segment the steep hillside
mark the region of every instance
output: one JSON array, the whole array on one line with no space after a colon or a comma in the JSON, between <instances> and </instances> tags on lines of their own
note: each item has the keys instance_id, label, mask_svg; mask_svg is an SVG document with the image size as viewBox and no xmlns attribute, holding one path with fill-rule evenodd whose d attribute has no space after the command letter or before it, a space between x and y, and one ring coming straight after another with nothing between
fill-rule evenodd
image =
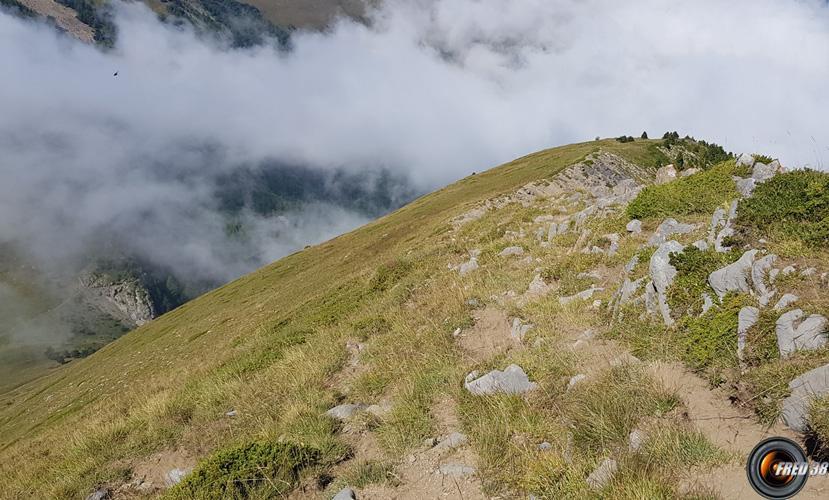
<instances>
[{"instance_id":1,"label":"steep hillside","mask_svg":"<svg viewBox=\"0 0 829 500\"><path fill-rule=\"evenodd\" d=\"M536 496L546 498L734 498L749 495L743 468L745 455L760 438L773 432L820 443L829 433L822 401L796 381L829 362L823 331L827 309L820 292L826 285L826 175L815 173L778 174L778 164L745 156L726 160L714 147L668 135L664 141L596 141L543 151L466 178L351 233L294 254L186 304L133 331L85 359L76 361L0 397L0 473L3 497L166 496L173 498L273 497L326 498L349 486L359 498L471 498ZM827 485L814 479L804 498L826 496ZM682 153L684 170L658 168Z\"/></svg>"}]
</instances>

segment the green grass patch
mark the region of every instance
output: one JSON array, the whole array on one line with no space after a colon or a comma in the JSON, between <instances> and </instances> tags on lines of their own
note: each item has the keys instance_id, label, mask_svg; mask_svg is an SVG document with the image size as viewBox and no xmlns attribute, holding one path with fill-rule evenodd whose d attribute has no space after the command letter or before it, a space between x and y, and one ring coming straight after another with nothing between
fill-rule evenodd
<instances>
[{"instance_id":1,"label":"green grass patch","mask_svg":"<svg viewBox=\"0 0 829 500\"><path fill-rule=\"evenodd\" d=\"M642 219L654 217L664 217L695 214L708 214L725 202L739 196L734 182L731 177L734 173L735 165L733 161L728 161L719 164L709 170L687 177L682 177L666 184L646 186L639 194L627 207L626 212L629 218Z\"/></svg>"},{"instance_id":2,"label":"green grass patch","mask_svg":"<svg viewBox=\"0 0 829 500\"><path fill-rule=\"evenodd\" d=\"M724 297L721 305L712 307L709 311L699 317L684 316L678 323L678 328L683 347L683 361L694 369L701 370L712 370L715 374L724 369L736 366L737 333L738 313L741 308L749 304L749 298L743 295L729 294Z\"/></svg>"},{"instance_id":3,"label":"green grass patch","mask_svg":"<svg viewBox=\"0 0 829 500\"><path fill-rule=\"evenodd\" d=\"M708 286L708 276L714 271L737 260L741 254L737 249L726 253L719 253L712 250L702 251L690 245L682 253L674 253L670 255L670 264L676 268L677 274L673 283L667 293L667 299L673 313L678 316L696 315L701 313L703 302L702 293L707 292L710 296L715 297L713 290Z\"/></svg>"},{"instance_id":4,"label":"green grass patch","mask_svg":"<svg viewBox=\"0 0 829 500\"><path fill-rule=\"evenodd\" d=\"M319 460L320 451L304 445L285 442L250 442L232 448L221 450L199 463L193 472L167 494L167 498L209 499L246 498L252 495L265 497L269 495L279 496L290 490L297 481L302 470L313 465Z\"/></svg>"},{"instance_id":5,"label":"green grass patch","mask_svg":"<svg viewBox=\"0 0 829 500\"><path fill-rule=\"evenodd\" d=\"M791 239L798 240L813 248L825 248L829 243L829 174L807 169L780 174L761 184L756 188L752 197L741 200L738 212L737 224L759 235L782 240Z\"/></svg>"}]
</instances>

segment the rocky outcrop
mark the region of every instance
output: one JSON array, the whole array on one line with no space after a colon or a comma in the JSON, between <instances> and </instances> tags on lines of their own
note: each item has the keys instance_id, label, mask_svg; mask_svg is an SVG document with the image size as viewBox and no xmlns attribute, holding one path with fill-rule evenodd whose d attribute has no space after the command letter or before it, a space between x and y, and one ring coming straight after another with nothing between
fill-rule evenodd
<instances>
[{"instance_id":1,"label":"rocky outcrop","mask_svg":"<svg viewBox=\"0 0 829 500\"><path fill-rule=\"evenodd\" d=\"M812 400L829 394L829 364L807 372L791 381L789 385L791 395L782 402L782 417L784 422L795 431L804 432L808 431L808 411Z\"/></svg>"},{"instance_id":2,"label":"rocky outcrop","mask_svg":"<svg viewBox=\"0 0 829 500\"><path fill-rule=\"evenodd\" d=\"M79 276L80 290L86 300L114 318L131 325L140 326L152 320L156 315L155 307L148 292L137 279L133 278L118 280L112 278L105 274L93 273L86 273Z\"/></svg>"},{"instance_id":3,"label":"rocky outcrop","mask_svg":"<svg viewBox=\"0 0 829 500\"><path fill-rule=\"evenodd\" d=\"M766 306L771 298L776 294L776 290L769 289L766 284L766 278L770 270L777 259L777 255L769 254L753 262L751 270L752 281L757 297L758 301L762 307Z\"/></svg>"},{"instance_id":4,"label":"rocky outcrop","mask_svg":"<svg viewBox=\"0 0 829 500\"><path fill-rule=\"evenodd\" d=\"M821 315L813 314L802 320L805 313L799 308L780 315L776 323L776 333L778 346L781 357L785 358L800 350L814 350L826 345L827 339L825 333L827 319Z\"/></svg>"},{"instance_id":5,"label":"rocky outcrop","mask_svg":"<svg viewBox=\"0 0 829 500\"><path fill-rule=\"evenodd\" d=\"M648 243L653 246L657 246L665 242L671 236L677 234L686 234L691 232L696 229L696 226L692 224L684 224L679 222L672 218L668 218L663 221L649 240Z\"/></svg>"},{"instance_id":6,"label":"rocky outcrop","mask_svg":"<svg viewBox=\"0 0 829 500\"><path fill-rule=\"evenodd\" d=\"M476 371L471 372L465 379L464 386L470 393L477 395L488 395L501 393L506 394L523 394L538 387L536 383L530 381L526 373L518 365L512 364L507 367L504 371L494 370L482 376Z\"/></svg>"},{"instance_id":7,"label":"rocky outcrop","mask_svg":"<svg viewBox=\"0 0 829 500\"><path fill-rule=\"evenodd\" d=\"M662 316L664 323L669 326L675 323L670 314L670 309L667 303L667 290L672 283L676 275L677 271L670 263L670 254L683 252L684 246L675 240L672 240L661 244L651 257L649 268L649 274L651 278L654 292L655 290L658 309Z\"/></svg>"},{"instance_id":8,"label":"rocky outcrop","mask_svg":"<svg viewBox=\"0 0 829 500\"><path fill-rule=\"evenodd\" d=\"M735 291L745 293L749 293L751 289L750 284L752 266L758 250L754 249L745 252L736 262L710 273L708 281L709 283L721 300L728 291Z\"/></svg>"},{"instance_id":9,"label":"rocky outcrop","mask_svg":"<svg viewBox=\"0 0 829 500\"><path fill-rule=\"evenodd\" d=\"M524 254L524 249L520 246L511 246L503 249L498 255L503 257L507 256L519 256Z\"/></svg>"},{"instance_id":10,"label":"rocky outcrop","mask_svg":"<svg viewBox=\"0 0 829 500\"><path fill-rule=\"evenodd\" d=\"M355 404L342 404L334 407L326 411L326 415L338 420L344 421L349 419L357 413L366 409L367 405L360 403Z\"/></svg>"},{"instance_id":11,"label":"rocky outcrop","mask_svg":"<svg viewBox=\"0 0 829 500\"><path fill-rule=\"evenodd\" d=\"M637 219L633 219L626 224L626 229L629 233L636 234L640 233L642 229L642 225L641 221Z\"/></svg>"},{"instance_id":12,"label":"rocky outcrop","mask_svg":"<svg viewBox=\"0 0 829 500\"><path fill-rule=\"evenodd\" d=\"M774 310L782 310L799 300L799 296L789 293L787 293L782 296L774 306Z\"/></svg>"},{"instance_id":13,"label":"rocky outcrop","mask_svg":"<svg viewBox=\"0 0 829 500\"><path fill-rule=\"evenodd\" d=\"M738 314L737 343L737 357L741 364L743 362L744 352L746 344L747 332L750 328L756 324L759 319L760 311L757 307L747 306L741 309Z\"/></svg>"},{"instance_id":14,"label":"rocky outcrop","mask_svg":"<svg viewBox=\"0 0 829 500\"><path fill-rule=\"evenodd\" d=\"M674 180L677 178L677 170L672 164L662 167L657 170L654 183L658 185L665 184Z\"/></svg>"}]
</instances>

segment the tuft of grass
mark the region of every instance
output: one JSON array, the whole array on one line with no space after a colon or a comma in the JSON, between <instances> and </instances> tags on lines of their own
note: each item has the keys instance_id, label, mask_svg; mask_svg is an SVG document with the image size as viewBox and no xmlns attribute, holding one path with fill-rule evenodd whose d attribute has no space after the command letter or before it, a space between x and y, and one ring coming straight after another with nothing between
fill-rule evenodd
<instances>
[{"instance_id":1,"label":"tuft of grass","mask_svg":"<svg viewBox=\"0 0 829 500\"><path fill-rule=\"evenodd\" d=\"M348 467L338 478L331 490L336 491L347 486L357 488L364 488L371 485L387 485L394 486L399 484L399 480L395 474L395 468L392 463L374 460L361 461Z\"/></svg>"},{"instance_id":2,"label":"tuft of grass","mask_svg":"<svg viewBox=\"0 0 829 500\"><path fill-rule=\"evenodd\" d=\"M825 456L829 451L829 397L822 397L814 400L810 405L808 419L811 431L813 435L817 440L818 450L821 455Z\"/></svg>"},{"instance_id":3,"label":"tuft of grass","mask_svg":"<svg viewBox=\"0 0 829 500\"><path fill-rule=\"evenodd\" d=\"M620 365L612 368L595 380L580 384L570 392L568 404L568 416L572 423L573 441L579 448L598 455L613 449L625 443L630 433L644 417L664 414L678 405L679 401L676 396L668 393L646 374L642 368L632 365Z\"/></svg>"},{"instance_id":4,"label":"tuft of grass","mask_svg":"<svg viewBox=\"0 0 829 500\"><path fill-rule=\"evenodd\" d=\"M254 493L262 496L271 495L278 496L290 490L297 481L302 470L316 463L320 455L319 450L300 444L284 442L266 442L260 441L245 443L235 447L218 451L198 464L194 471L167 493L167 498L187 498L212 499L245 498Z\"/></svg>"},{"instance_id":5,"label":"tuft of grass","mask_svg":"<svg viewBox=\"0 0 829 500\"><path fill-rule=\"evenodd\" d=\"M382 292L387 290L400 281L412 271L413 265L409 260L397 259L389 263L380 266L377 270L369 285L371 290L377 292Z\"/></svg>"},{"instance_id":6,"label":"tuft of grass","mask_svg":"<svg viewBox=\"0 0 829 500\"><path fill-rule=\"evenodd\" d=\"M735 168L735 161L727 161L717 165L710 169L692 176L680 178L667 184L647 186L627 207L626 212L629 218L643 219L654 217L664 217L695 214L709 214L716 208L725 202L738 197L735 184L732 178Z\"/></svg>"}]
</instances>

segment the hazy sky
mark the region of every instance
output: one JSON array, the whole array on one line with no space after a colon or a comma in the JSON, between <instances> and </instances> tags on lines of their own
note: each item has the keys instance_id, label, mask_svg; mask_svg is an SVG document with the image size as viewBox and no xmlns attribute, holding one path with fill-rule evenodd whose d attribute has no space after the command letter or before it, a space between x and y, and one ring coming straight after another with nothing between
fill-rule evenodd
<instances>
[{"instance_id":1,"label":"hazy sky","mask_svg":"<svg viewBox=\"0 0 829 500\"><path fill-rule=\"evenodd\" d=\"M697 0L691 1L545 0L422 0L386 3L367 26L344 20L327 33L295 33L292 53L282 54L268 47L234 51L158 22L148 9L137 3L117 6L118 43L109 53L57 34L47 26L0 14L0 225L0 239L20 239L47 254L106 227L121 228L135 246L171 264L230 276L240 274L222 248L220 217L210 209L209 194L198 178L203 169L221 170L269 158L327 168L387 167L408 174L420 189L430 189L538 149L603 136L648 133L655 137L670 129L720 143L730 150L760 152L780 157L787 166L825 166L828 159L829 8L819 0ZM275 258L310 240L325 238L365 221L360 216L318 207L313 212L292 215L291 231L273 229L285 221L259 221L264 261ZM207 166L200 152L209 145L221 152L224 161Z\"/></svg>"}]
</instances>

